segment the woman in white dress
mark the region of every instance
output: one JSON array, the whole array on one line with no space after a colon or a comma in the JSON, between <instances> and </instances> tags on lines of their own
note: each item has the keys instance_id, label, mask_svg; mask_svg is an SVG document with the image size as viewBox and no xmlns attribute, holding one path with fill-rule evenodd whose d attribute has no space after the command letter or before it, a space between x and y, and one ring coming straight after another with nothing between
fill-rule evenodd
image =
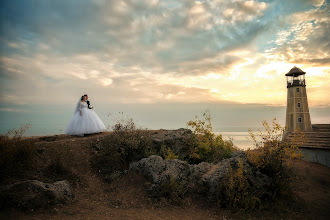
<instances>
[{"instance_id":1,"label":"woman in white dress","mask_svg":"<svg viewBox=\"0 0 330 220\"><path fill-rule=\"evenodd\" d=\"M93 109L89 109L87 104L86 101L87 97L86 96L82 96L80 101L78 102L75 110L74 115L67 127L65 133L65 134L83 136L84 134L88 134L97 133L104 131L106 129L104 124Z\"/></svg>"}]
</instances>

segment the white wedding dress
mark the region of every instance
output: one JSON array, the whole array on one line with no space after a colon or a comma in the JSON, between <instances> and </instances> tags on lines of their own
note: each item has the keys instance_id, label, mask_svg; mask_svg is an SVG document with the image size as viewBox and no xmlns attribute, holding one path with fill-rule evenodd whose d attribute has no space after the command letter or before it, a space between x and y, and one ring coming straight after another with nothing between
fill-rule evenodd
<instances>
[{"instance_id":1,"label":"white wedding dress","mask_svg":"<svg viewBox=\"0 0 330 220\"><path fill-rule=\"evenodd\" d=\"M77 105L74 115L67 127L65 133L65 134L72 135L78 135L80 136L86 134L98 133L103 131L106 129L104 124L93 109L89 109L87 104L86 102L82 102L80 101ZM82 115L80 115L80 110L82 111Z\"/></svg>"}]
</instances>

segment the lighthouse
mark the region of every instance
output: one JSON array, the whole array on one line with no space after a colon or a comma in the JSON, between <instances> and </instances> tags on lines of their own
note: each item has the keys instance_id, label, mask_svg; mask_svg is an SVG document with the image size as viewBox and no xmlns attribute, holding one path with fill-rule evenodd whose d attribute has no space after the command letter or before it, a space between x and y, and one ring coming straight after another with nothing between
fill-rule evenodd
<instances>
[{"instance_id":1,"label":"lighthouse","mask_svg":"<svg viewBox=\"0 0 330 220\"><path fill-rule=\"evenodd\" d=\"M300 69L294 66L289 72L285 74L287 79L287 98L286 121L286 126L285 133L293 132L298 131L307 132L312 131L312 127L311 123L309 110L307 96L305 77L306 72L304 72Z\"/></svg>"},{"instance_id":2,"label":"lighthouse","mask_svg":"<svg viewBox=\"0 0 330 220\"><path fill-rule=\"evenodd\" d=\"M295 135L297 131L302 131L306 139L304 140L298 140L300 142L298 147L301 151L303 155L303 159L309 161L319 163L330 167L330 124L311 124L311 122L308 104L306 87L305 74L307 74L300 69L295 67L285 74L287 78L287 98L286 121L286 127L283 136L283 141L295 145L298 143Z\"/></svg>"}]
</instances>

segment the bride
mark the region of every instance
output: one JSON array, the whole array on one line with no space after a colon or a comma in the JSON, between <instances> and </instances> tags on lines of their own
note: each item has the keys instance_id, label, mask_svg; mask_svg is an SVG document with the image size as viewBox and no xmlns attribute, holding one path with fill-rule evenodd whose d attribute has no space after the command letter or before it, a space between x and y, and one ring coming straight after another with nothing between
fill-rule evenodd
<instances>
[{"instance_id":1,"label":"bride","mask_svg":"<svg viewBox=\"0 0 330 220\"><path fill-rule=\"evenodd\" d=\"M74 115L71 120L66 129L65 134L82 136L85 134L99 133L106 129L104 124L98 116L94 110L88 108L88 104L86 103L87 97L88 96L82 96L77 105L75 110Z\"/></svg>"}]
</instances>

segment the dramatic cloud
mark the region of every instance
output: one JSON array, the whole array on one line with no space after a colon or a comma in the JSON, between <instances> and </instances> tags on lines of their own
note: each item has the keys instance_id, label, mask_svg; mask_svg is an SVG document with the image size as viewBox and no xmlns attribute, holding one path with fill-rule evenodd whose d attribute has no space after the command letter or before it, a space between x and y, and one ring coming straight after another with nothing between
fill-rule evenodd
<instances>
[{"instance_id":1,"label":"dramatic cloud","mask_svg":"<svg viewBox=\"0 0 330 220\"><path fill-rule=\"evenodd\" d=\"M102 0L30 1L8 0L1 2L0 17L0 83L1 89L0 100L3 111L9 111L17 106L33 104L43 105L52 103L60 98L58 105L65 105L78 99L80 94L87 93L103 102L114 103L173 103L224 102L253 103L276 105L286 105L286 84L284 74L296 65L306 71L308 94L311 105L330 105L328 95L330 90L329 47L329 6L326 1L314 0L273 1L213 0L171 0L167 1L153 0L122 0L110 1Z\"/></svg>"}]
</instances>

